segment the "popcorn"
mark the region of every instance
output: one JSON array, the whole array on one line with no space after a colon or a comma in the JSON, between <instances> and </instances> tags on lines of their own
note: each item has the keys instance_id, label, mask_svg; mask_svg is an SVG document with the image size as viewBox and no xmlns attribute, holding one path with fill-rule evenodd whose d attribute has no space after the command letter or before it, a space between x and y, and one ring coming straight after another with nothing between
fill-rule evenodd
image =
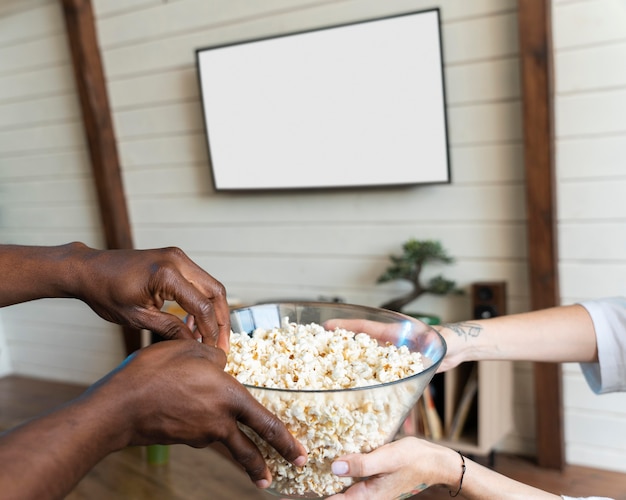
<instances>
[{"instance_id":1,"label":"popcorn","mask_svg":"<svg viewBox=\"0 0 626 500\"><path fill-rule=\"evenodd\" d=\"M420 390L419 380L400 384L380 385L400 380L423 371L424 365L421 354L388 343L382 345L365 333L355 333L340 328L330 331L315 323L305 325L294 323L283 317L281 328L255 330L252 335L231 332L231 345L225 370L246 385L254 397L282 420L290 431L308 449L309 459L305 466L298 468L287 462L272 448L247 427L241 427L261 450L273 475L272 489L282 495L296 497L329 496L340 492L353 483L354 479L336 476L330 471L333 459L348 453L369 452L393 438L404 416L413 405Z\"/></svg>"}]
</instances>

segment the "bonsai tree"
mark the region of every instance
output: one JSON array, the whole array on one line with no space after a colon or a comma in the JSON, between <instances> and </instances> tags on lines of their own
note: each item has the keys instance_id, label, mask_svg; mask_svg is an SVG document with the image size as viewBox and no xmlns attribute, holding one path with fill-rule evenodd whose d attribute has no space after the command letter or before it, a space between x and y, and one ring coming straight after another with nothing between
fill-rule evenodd
<instances>
[{"instance_id":1,"label":"bonsai tree","mask_svg":"<svg viewBox=\"0 0 626 500\"><path fill-rule=\"evenodd\" d=\"M403 253L399 256L391 255L390 259L392 263L378 279L377 283L382 283L400 279L408 280L412 285L412 290L405 295L385 303L380 307L399 312L408 304L424 294L428 293L437 295L456 294L463 294L462 290L456 287L456 282L446 279L441 275L434 276L425 286L420 280L420 275L425 265L430 262L440 262L448 264L454 262L453 258L449 256L439 241L410 239L402 245Z\"/></svg>"}]
</instances>

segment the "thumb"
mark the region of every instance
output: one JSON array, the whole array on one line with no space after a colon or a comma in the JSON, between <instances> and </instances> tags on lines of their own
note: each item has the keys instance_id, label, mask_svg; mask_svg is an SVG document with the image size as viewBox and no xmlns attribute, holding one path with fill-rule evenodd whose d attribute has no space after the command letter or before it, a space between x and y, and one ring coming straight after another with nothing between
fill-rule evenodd
<instances>
[{"instance_id":1,"label":"thumb","mask_svg":"<svg viewBox=\"0 0 626 500\"><path fill-rule=\"evenodd\" d=\"M360 454L352 454L348 455L345 455L332 462L331 469L336 476L359 477L366 477L371 474L367 474L368 466L368 455Z\"/></svg>"},{"instance_id":2,"label":"thumb","mask_svg":"<svg viewBox=\"0 0 626 500\"><path fill-rule=\"evenodd\" d=\"M338 458L332 463L331 468L332 472L339 476L346 476L350 477L361 478L390 473L397 471L403 464L403 460L396 450L405 444L401 441L396 441L380 447L368 453L362 454L348 454Z\"/></svg>"}]
</instances>

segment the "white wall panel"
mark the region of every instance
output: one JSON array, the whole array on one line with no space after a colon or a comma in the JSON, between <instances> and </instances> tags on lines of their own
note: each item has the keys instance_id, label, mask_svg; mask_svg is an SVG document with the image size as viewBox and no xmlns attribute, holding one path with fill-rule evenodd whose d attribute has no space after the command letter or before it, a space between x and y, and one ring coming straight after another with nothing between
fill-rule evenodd
<instances>
[{"instance_id":1,"label":"white wall panel","mask_svg":"<svg viewBox=\"0 0 626 500\"><path fill-rule=\"evenodd\" d=\"M113 107L118 110L141 107L148 105L191 100L192 98L197 103L199 93L198 80L195 67L189 65L188 67L160 73L140 76L124 79L113 80L108 84L109 97Z\"/></svg>"},{"instance_id":2,"label":"white wall panel","mask_svg":"<svg viewBox=\"0 0 626 500\"><path fill-rule=\"evenodd\" d=\"M558 81L557 91L561 93L571 93L594 89L608 89L626 85L626 68L622 65L614 62L626 59L626 40L607 45L593 46L588 48L563 52L558 59L558 65L557 70L561 77ZM585 67L586 71L581 71L580 67Z\"/></svg>"},{"instance_id":3,"label":"white wall panel","mask_svg":"<svg viewBox=\"0 0 626 500\"><path fill-rule=\"evenodd\" d=\"M78 240L94 245L102 245L102 241L93 185L73 77L60 2L54 0L42 1L6 0L0 4L0 243L54 245ZM49 310L44 300L3 309L3 332L6 338L6 348L1 355L11 354L12 370L19 374L85 383L91 382L119 363L122 350L119 329L102 334L99 329L104 322L90 313L91 322L85 321L78 325L72 318L76 315L59 301Z\"/></svg>"},{"instance_id":4,"label":"white wall panel","mask_svg":"<svg viewBox=\"0 0 626 500\"><path fill-rule=\"evenodd\" d=\"M96 315L88 305L77 299L42 299L42 300L27 302L3 309L5 320L14 322L23 321L26 316L31 323L48 324L52 325L56 328L65 327L75 332L82 328L86 329L83 340L78 343L85 348L96 338L103 339L109 335L111 327L118 328L118 326L108 322ZM116 350L118 346L114 345L106 347ZM18 332L14 338L20 338Z\"/></svg>"},{"instance_id":5,"label":"white wall panel","mask_svg":"<svg viewBox=\"0 0 626 500\"><path fill-rule=\"evenodd\" d=\"M43 180L50 179L54 179L58 176L79 175L84 175L85 170L85 166L88 162L88 152L83 149L60 152L31 153L25 156L20 155L14 156L5 156L0 163L0 181L4 182L10 180L30 179L37 178Z\"/></svg>"},{"instance_id":6,"label":"white wall panel","mask_svg":"<svg viewBox=\"0 0 626 500\"><path fill-rule=\"evenodd\" d=\"M17 128L24 128L29 125L62 121L73 120L80 118L80 110L74 94L72 94L50 97L36 98L4 105L3 108L4 112L0 118L0 129Z\"/></svg>"},{"instance_id":7,"label":"white wall panel","mask_svg":"<svg viewBox=\"0 0 626 500\"><path fill-rule=\"evenodd\" d=\"M92 2L94 11L97 17L105 18L108 16L121 14L131 12L138 9L143 9L148 7L157 6L163 3L162 0L94 0ZM170 2L179 1L181 0L169 0Z\"/></svg>"},{"instance_id":8,"label":"white wall panel","mask_svg":"<svg viewBox=\"0 0 626 500\"><path fill-rule=\"evenodd\" d=\"M573 179L591 179L609 176L622 176L626 175L624 167L624 158L626 158L626 134L593 136L559 139L557 158L557 174L560 180Z\"/></svg>"},{"instance_id":9,"label":"white wall panel","mask_svg":"<svg viewBox=\"0 0 626 500\"><path fill-rule=\"evenodd\" d=\"M465 2L445 1L438 4L442 9L442 16L445 21L463 21L467 18L474 17L488 17L496 14L516 12L517 4L517 0L503 0L499 1L489 0L474 0L470 2ZM424 8L432 6L432 2L429 3L425 1L422 6Z\"/></svg>"},{"instance_id":10,"label":"white wall panel","mask_svg":"<svg viewBox=\"0 0 626 500\"><path fill-rule=\"evenodd\" d=\"M301 224L258 224L243 226L244 230L236 231L233 225L227 224L205 226L204 237L211 242L210 251L214 253L296 255L329 255L350 257L359 256L382 256L401 253L401 246L390 242L403 242L409 229L416 238L446 240L448 251L458 259L479 259L485 261L516 258L522 260L526 257L525 226L521 223L515 225L504 223L484 224L456 223L434 224L424 221L416 221L411 224L404 224L387 222L376 225L371 222L348 225L336 225L341 230L333 230L334 224L328 222ZM156 222L150 225L144 224L137 235L137 244L143 248L167 246L179 246L188 252L197 253L206 248L206 243L198 237L198 225L187 225L182 221L178 224L168 225ZM332 241L322 238L311 238L311 234L322 234L329 229L333 231ZM490 245L486 246L481 242L489 239ZM442 273L448 266L442 266Z\"/></svg>"},{"instance_id":11,"label":"white wall panel","mask_svg":"<svg viewBox=\"0 0 626 500\"><path fill-rule=\"evenodd\" d=\"M560 137L565 137L591 135L610 135L619 134L626 138L626 124L624 118L626 114L626 81L624 87L620 89L613 89L600 93L589 93L564 96L559 99L559 104L556 115L556 134Z\"/></svg>"},{"instance_id":12,"label":"white wall panel","mask_svg":"<svg viewBox=\"0 0 626 500\"><path fill-rule=\"evenodd\" d=\"M519 102L500 102L487 104L456 106L449 109L448 115L449 121L448 129L451 146L457 145L521 141L521 130L520 126L521 110Z\"/></svg>"},{"instance_id":13,"label":"white wall panel","mask_svg":"<svg viewBox=\"0 0 626 500\"><path fill-rule=\"evenodd\" d=\"M359 2L342 2L318 5L315 9L305 9L284 12L265 18L247 18L240 23L220 25L205 31L193 32L116 47L106 50L103 55L108 77L113 80L125 76L157 71L195 64L195 50L203 47L315 28L327 25L366 19L379 15L388 15L409 9L394 9L393 4L369 3L374 6L371 10ZM473 18L443 26L444 58L447 64L517 55L517 28L515 13L505 13L479 18ZM438 4L429 3L429 9Z\"/></svg>"},{"instance_id":14,"label":"white wall panel","mask_svg":"<svg viewBox=\"0 0 626 500\"><path fill-rule=\"evenodd\" d=\"M263 2L250 2L246 0L230 0L227 10L220 2L214 2L203 0L189 0L184 2L173 2L163 5L154 2L145 9L137 9L123 16L110 16L103 19L99 26L100 40L105 51L111 46L128 45L144 40L175 36L185 33L197 31L203 31L210 27L244 21L251 18L260 17L268 17L287 11L301 9L312 3L308 0L267 0Z\"/></svg>"},{"instance_id":15,"label":"white wall panel","mask_svg":"<svg viewBox=\"0 0 626 500\"><path fill-rule=\"evenodd\" d=\"M72 232L77 229L86 230L91 228L96 236L99 232L93 229L98 225L97 205L93 202L88 205L80 203L71 204L65 203L31 205L33 204L17 205L13 204L2 208L2 215L1 219L4 227L10 230L25 230L38 231L42 230L55 231L60 237L65 230Z\"/></svg>"},{"instance_id":16,"label":"white wall panel","mask_svg":"<svg viewBox=\"0 0 626 500\"><path fill-rule=\"evenodd\" d=\"M183 32L206 30L214 26L239 23L256 18L268 18L271 23L283 13L303 11L313 24L309 27L326 26L330 21L334 24L354 21L355 12L363 19L389 14L389 7L375 0L349 0L326 2L303 0L275 0L260 2L249 2L245 0L231 0L227 10L218 2L195 0L172 2L157 9L156 1L136 0L136 4L145 3L148 8L131 12L125 16L109 16L113 2L100 1L96 2L97 10L103 14L100 30L100 35L104 48L109 49L109 45L130 44L139 40L163 37L164 35L175 36ZM430 8L440 5L444 6L442 16L445 21L450 21L496 13L509 13L515 10L515 2L511 0L496 2L492 0L474 0L470 2L447 2L443 4L426 0L394 1L392 6L393 12L404 12ZM123 2L130 7L133 2L118 1L119 8Z\"/></svg>"},{"instance_id":17,"label":"white wall panel","mask_svg":"<svg viewBox=\"0 0 626 500\"><path fill-rule=\"evenodd\" d=\"M338 295L355 302L376 305L405 290L406 283L375 284L391 253L396 253L409 237L439 239L458 261L449 266L433 266L425 271L425 278L440 272L467 288L473 281L505 279L509 287L508 308L512 313L528 310L524 179L522 149L516 0L474 0L467 2L444 0L379 0L218 1L96 0L94 5L135 241L138 248L177 245L228 286L229 294L247 301L273 297L313 297ZM452 184L411 188L271 193L214 193L201 118L194 50L206 46L436 7L442 8L445 73L449 102ZM101 235L80 119L69 107L41 119L23 103L38 99L54 108L73 91L67 48L58 25L50 31L0 48L0 56L9 58L0 74L0 115L4 103L15 115L21 111L22 129L0 128L0 181L10 192L6 202L0 200L0 238L32 244L78 239L98 243ZM10 317L14 329L22 316L32 316L37 309L53 318L55 331L66 326L68 335L48 350L48 361L39 350L28 356L28 343L38 341L42 325L28 322L26 342L11 340L20 372L88 382L118 361L119 336L107 334L96 318L88 320L100 334L82 338L75 320L63 320L65 309L53 314L53 304L35 305ZM439 314L447 321L467 319L471 308L468 297L422 297L411 308ZM531 450L534 429L522 417L506 443ZM515 402L517 415L533 415L533 401L526 387ZM94 370L80 364L89 354L102 357ZM37 80L37 75L54 79L47 91ZM30 58L33 51L53 51L45 57ZM81 321L87 321L91 311L81 311Z\"/></svg>"},{"instance_id":18,"label":"white wall panel","mask_svg":"<svg viewBox=\"0 0 626 500\"><path fill-rule=\"evenodd\" d=\"M472 145L466 146L462 145L450 147L451 162L453 167L452 175L454 184L478 184L483 182L504 184L513 183L522 183L524 179L524 173L522 147L521 143L507 143L503 144Z\"/></svg>"},{"instance_id":19,"label":"white wall panel","mask_svg":"<svg viewBox=\"0 0 626 500\"><path fill-rule=\"evenodd\" d=\"M514 185L482 185L473 187L427 187L410 190L383 190L366 193L360 191L310 194L286 193L282 195L227 195L192 199L183 204L179 198L141 199L131 201L132 218L136 225L156 220L165 224L183 223L187 224L224 223L247 223L251 226L257 222L300 223L323 220L332 222L343 221L349 224L365 221L388 221L409 223L422 218L434 222L454 221L491 223L505 220L516 222L525 220L523 187ZM454 196L455 204L446 203L443 198L447 195ZM154 212L160 206L159 213Z\"/></svg>"},{"instance_id":20,"label":"white wall panel","mask_svg":"<svg viewBox=\"0 0 626 500\"><path fill-rule=\"evenodd\" d=\"M621 415L622 418L626 418L626 394L618 393L614 393L599 395L593 393L587 384L577 364L569 364L564 367L564 399L567 405L574 410L581 412L609 414L616 417Z\"/></svg>"},{"instance_id":21,"label":"white wall panel","mask_svg":"<svg viewBox=\"0 0 626 500\"><path fill-rule=\"evenodd\" d=\"M4 331L3 320L3 311L0 311L0 377L8 375L14 372L10 352L7 343Z\"/></svg>"},{"instance_id":22,"label":"white wall panel","mask_svg":"<svg viewBox=\"0 0 626 500\"><path fill-rule=\"evenodd\" d=\"M582 266L580 262L572 261L563 261L560 266L561 276L561 292L563 296L597 298L609 296L626 296L626 261L609 261L598 258L587 261Z\"/></svg>"},{"instance_id":23,"label":"white wall panel","mask_svg":"<svg viewBox=\"0 0 626 500\"><path fill-rule=\"evenodd\" d=\"M127 170L124 174L124 184L128 190L136 194L137 198L147 198L154 201L154 197L172 196L176 198L180 198L191 195L196 196L206 194L211 183L209 170L206 165L180 164L165 164L156 166L146 166ZM184 223L184 219L178 222Z\"/></svg>"},{"instance_id":24,"label":"white wall panel","mask_svg":"<svg viewBox=\"0 0 626 500\"><path fill-rule=\"evenodd\" d=\"M114 117L116 134L121 142L136 137L143 137L156 135L163 136L179 135L186 133L203 133L202 112L196 101L192 102L176 103L137 109L133 109L117 112Z\"/></svg>"},{"instance_id":25,"label":"white wall panel","mask_svg":"<svg viewBox=\"0 0 626 500\"><path fill-rule=\"evenodd\" d=\"M63 299L47 299L18 305L2 311L8 345L11 352L15 372L24 375L31 375L35 372L38 376L80 383L99 378L119 364L125 358L123 342L119 327L101 319L85 305L79 301Z\"/></svg>"},{"instance_id":26,"label":"white wall panel","mask_svg":"<svg viewBox=\"0 0 626 500\"><path fill-rule=\"evenodd\" d=\"M170 164L183 162L207 164L208 160L207 148L203 132L197 132L191 135L172 136L136 139L131 141L120 141L117 145L121 163L126 167L131 168L135 166L148 165Z\"/></svg>"},{"instance_id":27,"label":"white wall panel","mask_svg":"<svg viewBox=\"0 0 626 500\"><path fill-rule=\"evenodd\" d=\"M4 2L4 6L8 11L13 3L14 8L13 15L0 18L0 46L6 44L13 43L17 40L24 40L29 38L46 36L58 34L62 29L62 14L60 9L51 1L40 1L36 2L29 2L33 5L28 5L28 2L21 2L19 10L17 7L17 2ZM23 29L26 25L29 29ZM0 13L4 13L1 9Z\"/></svg>"},{"instance_id":28,"label":"white wall panel","mask_svg":"<svg viewBox=\"0 0 626 500\"><path fill-rule=\"evenodd\" d=\"M41 125L20 129L0 130L0 150L7 155L29 153L33 151L38 152L43 150L48 151L75 149L84 147L84 135L82 127L82 122L67 122L61 128L56 124Z\"/></svg>"},{"instance_id":29,"label":"white wall panel","mask_svg":"<svg viewBox=\"0 0 626 500\"><path fill-rule=\"evenodd\" d=\"M607 415L601 416L581 411L571 410L568 415L568 423L566 427L566 438L574 446L586 446L590 448L605 448L613 451L617 453L622 453L626 452L626 437L623 433L623 415ZM615 470L620 470L616 464Z\"/></svg>"},{"instance_id":30,"label":"white wall panel","mask_svg":"<svg viewBox=\"0 0 626 500\"><path fill-rule=\"evenodd\" d=\"M273 295L286 296L280 290L297 289L306 289L317 295L345 295L347 290L365 292L370 296L366 304L374 306L409 291L408 285L401 282L377 285L375 281L387 265L387 261L380 258L355 258L319 257L315 266L315 258L298 258L282 256L254 255L222 255L216 254L209 256L194 253L196 261L226 285L227 289L245 302L258 301L267 296L269 290L274 290ZM442 271L447 277L458 280L462 283L477 280L493 281L501 279L507 281L510 295L517 298L527 296L528 290L525 280L525 262L465 260L451 267L443 269L434 267L423 274L425 281ZM464 310L456 311L455 319L467 319L470 308L466 298ZM438 309L445 306L446 299L437 298L432 300L432 305ZM424 301L420 298L411 308L423 309ZM261 296L251 290L261 290Z\"/></svg>"},{"instance_id":31,"label":"white wall panel","mask_svg":"<svg viewBox=\"0 0 626 500\"><path fill-rule=\"evenodd\" d=\"M42 378L80 384L84 384L86 380L91 381L97 380L117 366L110 363L111 356L107 354L103 355L91 350L82 351L78 349L68 350L65 343L55 343L47 345L38 344L36 338L30 338L25 342L13 342L9 344L13 359L13 369L15 374L26 376L37 374L37 378ZM47 333L53 336L58 333L47 328ZM111 336L122 337L119 332L112 332Z\"/></svg>"},{"instance_id":32,"label":"white wall panel","mask_svg":"<svg viewBox=\"0 0 626 500\"><path fill-rule=\"evenodd\" d=\"M626 176L610 177L573 182L562 183L559 194L559 217L565 221L578 220L619 219L626 219L626 203L619 202L623 199L626 187Z\"/></svg>"},{"instance_id":33,"label":"white wall panel","mask_svg":"<svg viewBox=\"0 0 626 500\"><path fill-rule=\"evenodd\" d=\"M626 219L618 219L613 221L605 220L592 220L588 222L562 222L559 226L558 236L560 247L560 257L566 261L604 260L622 263L626 254Z\"/></svg>"},{"instance_id":34,"label":"white wall panel","mask_svg":"<svg viewBox=\"0 0 626 500\"><path fill-rule=\"evenodd\" d=\"M82 202L89 203L94 197L94 189L92 179L85 175L69 178L49 178L44 180L40 179L25 181L4 182L3 189L4 203L14 204L14 206L34 204L63 203L71 203Z\"/></svg>"},{"instance_id":35,"label":"white wall panel","mask_svg":"<svg viewBox=\"0 0 626 500\"><path fill-rule=\"evenodd\" d=\"M34 97L53 95L61 93L74 93L74 82L72 78L72 70L68 63L64 63L56 66L48 67L21 72L0 74L0 102L7 100L18 99L30 99Z\"/></svg>"},{"instance_id":36,"label":"white wall panel","mask_svg":"<svg viewBox=\"0 0 626 500\"><path fill-rule=\"evenodd\" d=\"M11 1L7 1L0 3L0 16L4 17L3 21L11 18L16 15L22 15L27 9L40 8L57 2L54 0L23 0L18 2Z\"/></svg>"},{"instance_id":37,"label":"white wall panel","mask_svg":"<svg viewBox=\"0 0 626 500\"><path fill-rule=\"evenodd\" d=\"M444 58L447 64L453 65L470 61L479 61L487 59L499 59L514 56L518 54L517 17L513 11L512 13L497 14L465 20L461 22L444 25L443 32L443 38ZM449 5L445 3L443 7Z\"/></svg>"},{"instance_id":38,"label":"white wall panel","mask_svg":"<svg viewBox=\"0 0 626 500\"><path fill-rule=\"evenodd\" d=\"M601 446L596 443L588 445L580 445L576 443L572 443L567 445L565 458L567 463L573 464L577 464L589 467L620 472L624 471L622 464L624 454L623 451ZM603 425L603 422L595 422L591 425ZM614 424L610 428L615 429Z\"/></svg>"},{"instance_id":39,"label":"white wall panel","mask_svg":"<svg viewBox=\"0 0 626 500\"><path fill-rule=\"evenodd\" d=\"M612 43L625 37L624 27L626 23L626 7L623 0L581 0L583 1L565 2L557 7L557 14L553 19L554 41L555 48L560 51L575 48L583 48L604 43Z\"/></svg>"},{"instance_id":40,"label":"white wall panel","mask_svg":"<svg viewBox=\"0 0 626 500\"><path fill-rule=\"evenodd\" d=\"M18 226L20 227L6 228L2 228L2 244L38 245L43 246L64 244L70 242L82 242L87 245L94 248L104 248L104 239L100 234L95 234L92 225L84 228L68 227L64 227L60 230L54 227L30 226Z\"/></svg>"},{"instance_id":41,"label":"white wall panel","mask_svg":"<svg viewBox=\"0 0 626 500\"><path fill-rule=\"evenodd\" d=\"M10 44L4 46L0 46L0 74L10 73L20 71L31 71L38 68L57 65L66 64L69 58L66 35L62 32L48 37L33 40L29 39L16 45Z\"/></svg>"},{"instance_id":42,"label":"white wall panel","mask_svg":"<svg viewBox=\"0 0 626 500\"><path fill-rule=\"evenodd\" d=\"M446 69L446 96L448 103L452 106L465 103L478 103L486 101L520 99L520 81L519 68L520 64L518 58L508 58L499 60L491 60L452 65Z\"/></svg>"}]
</instances>

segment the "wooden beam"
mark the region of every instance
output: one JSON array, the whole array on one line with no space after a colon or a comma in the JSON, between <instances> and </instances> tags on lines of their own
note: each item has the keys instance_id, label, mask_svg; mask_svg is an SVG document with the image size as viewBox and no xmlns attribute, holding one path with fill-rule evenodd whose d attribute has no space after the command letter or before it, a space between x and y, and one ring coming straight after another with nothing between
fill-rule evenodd
<instances>
[{"instance_id":1,"label":"wooden beam","mask_svg":"<svg viewBox=\"0 0 626 500\"><path fill-rule=\"evenodd\" d=\"M81 106L85 133L88 144L106 245L110 249L133 249L132 234L123 186L116 141L107 93L92 7L90 0L62 0L63 9L70 49L72 57L76 84ZM141 346L140 332L133 328L123 326L123 331L127 354L134 351Z\"/></svg>"},{"instance_id":2,"label":"wooden beam","mask_svg":"<svg viewBox=\"0 0 626 500\"><path fill-rule=\"evenodd\" d=\"M554 148L553 74L550 0L518 0L518 11L522 88L522 96L528 237L531 306L533 310L542 309L559 305L557 233L556 228L556 210ZM553 363L536 363L534 367L535 389L537 457L539 465L562 470L565 464L564 451L561 366Z\"/></svg>"}]
</instances>

